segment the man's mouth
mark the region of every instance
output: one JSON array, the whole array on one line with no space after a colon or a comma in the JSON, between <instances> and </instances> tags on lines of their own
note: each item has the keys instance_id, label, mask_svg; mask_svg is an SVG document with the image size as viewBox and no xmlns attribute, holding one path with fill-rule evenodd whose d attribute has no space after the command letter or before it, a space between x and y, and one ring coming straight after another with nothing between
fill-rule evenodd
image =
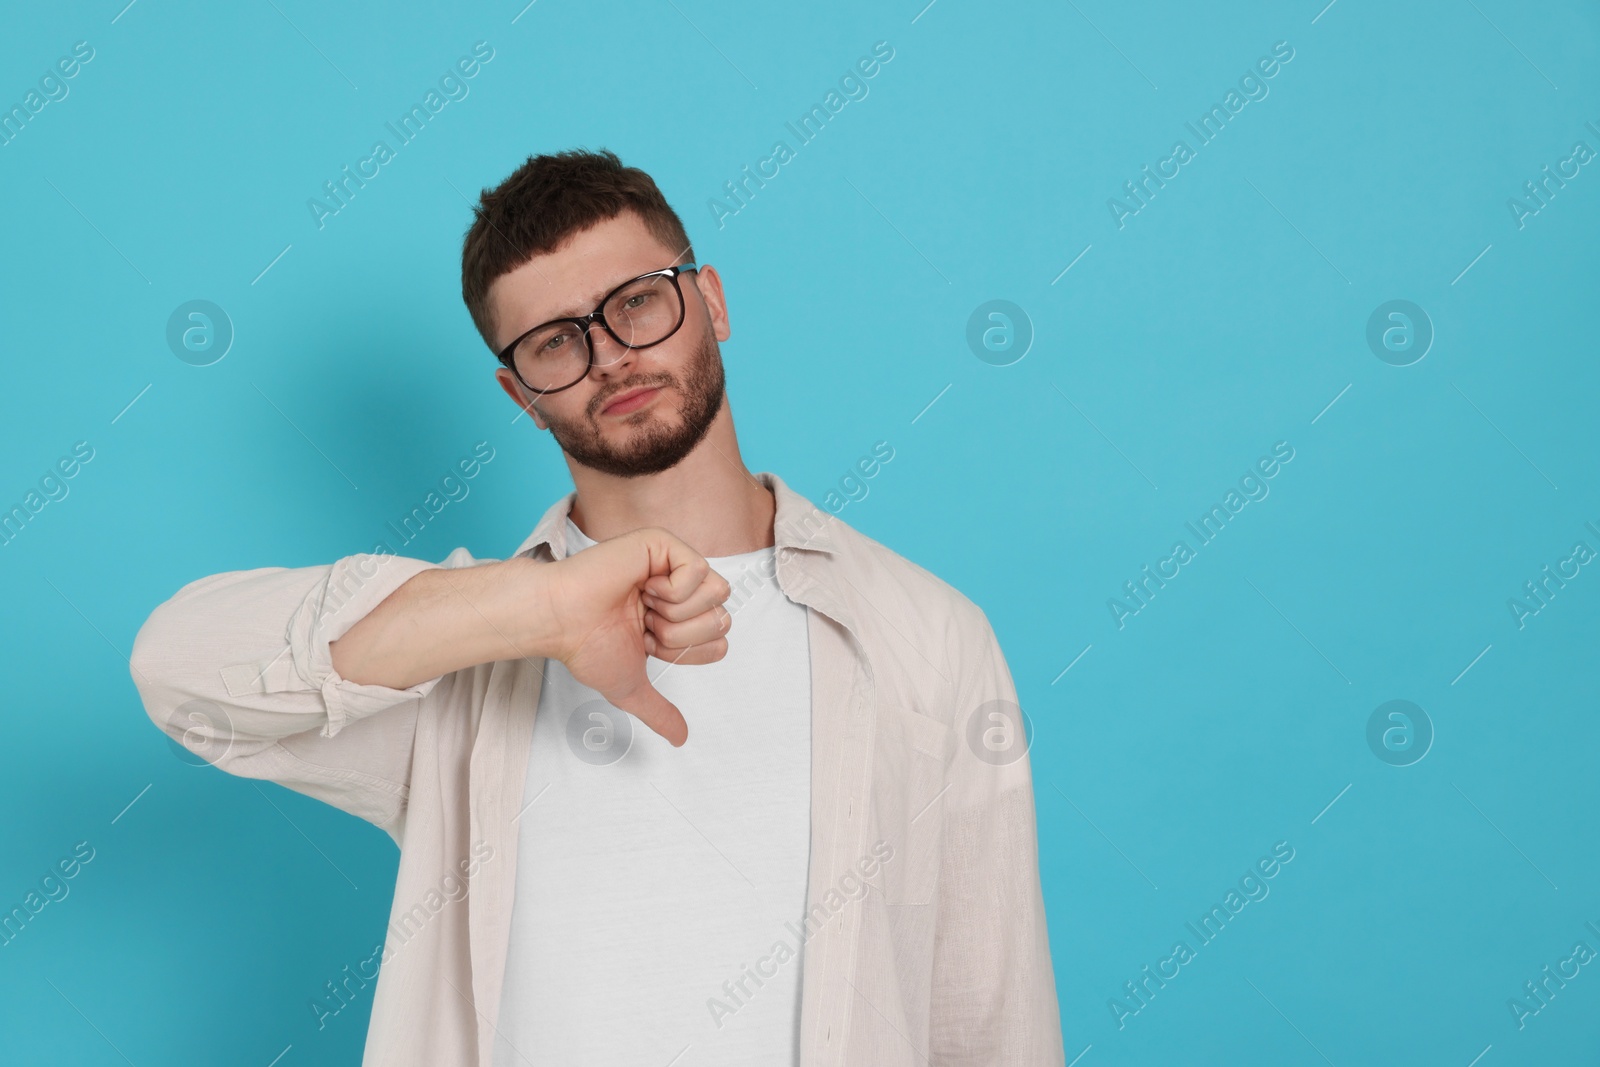
<instances>
[{"instance_id":1,"label":"man's mouth","mask_svg":"<svg viewBox=\"0 0 1600 1067\"><path fill-rule=\"evenodd\" d=\"M616 396L602 408L601 415L617 415L629 413L647 404L660 391L660 387L644 387L626 391Z\"/></svg>"}]
</instances>

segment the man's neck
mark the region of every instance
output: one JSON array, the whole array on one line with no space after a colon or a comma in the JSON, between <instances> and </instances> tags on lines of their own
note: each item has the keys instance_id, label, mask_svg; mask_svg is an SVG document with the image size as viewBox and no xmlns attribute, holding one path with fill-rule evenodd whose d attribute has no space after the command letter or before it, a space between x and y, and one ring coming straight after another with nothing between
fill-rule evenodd
<instances>
[{"instance_id":1,"label":"man's neck","mask_svg":"<svg viewBox=\"0 0 1600 1067\"><path fill-rule=\"evenodd\" d=\"M570 519L590 538L601 542L648 525L667 529L705 557L721 558L772 546L776 502L773 494L758 482L742 463L728 406L724 406L704 438L678 465L653 475L625 479L568 462L577 492Z\"/></svg>"}]
</instances>

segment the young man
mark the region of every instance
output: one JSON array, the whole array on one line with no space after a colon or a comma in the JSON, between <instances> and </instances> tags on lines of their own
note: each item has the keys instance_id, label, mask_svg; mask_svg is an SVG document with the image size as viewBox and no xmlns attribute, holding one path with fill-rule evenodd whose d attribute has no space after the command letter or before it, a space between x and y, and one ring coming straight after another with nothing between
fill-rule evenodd
<instances>
[{"instance_id":1,"label":"young man","mask_svg":"<svg viewBox=\"0 0 1600 1067\"><path fill-rule=\"evenodd\" d=\"M375 552L301 569L265 568L200 578L158 607L137 635L131 669L149 716L168 734L231 774L275 781L377 824L402 848L391 925L357 982L380 969L364 1063L511 1067L523 1064L1061 1065L1063 1048L1038 870L1031 776L1014 684L986 616L959 592L740 460L718 346L730 336L729 313L716 269L697 265L680 221L649 177L606 151L536 156L481 200L463 251L463 299L500 366L499 385L563 449L574 484L506 561L478 560L460 547L439 564Z\"/></svg>"}]
</instances>

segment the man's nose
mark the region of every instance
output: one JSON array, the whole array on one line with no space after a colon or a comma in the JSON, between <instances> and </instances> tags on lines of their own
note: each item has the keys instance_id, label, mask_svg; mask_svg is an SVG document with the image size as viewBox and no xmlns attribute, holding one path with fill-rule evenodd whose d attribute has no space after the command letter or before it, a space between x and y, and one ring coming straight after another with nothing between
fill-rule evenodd
<instances>
[{"instance_id":1,"label":"man's nose","mask_svg":"<svg viewBox=\"0 0 1600 1067\"><path fill-rule=\"evenodd\" d=\"M593 347L594 357L592 371L604 376L624 374L631 368L634 349L619 343L597 322L591 326L587 334L588 343Z\"/></svg>"}]
</instances>

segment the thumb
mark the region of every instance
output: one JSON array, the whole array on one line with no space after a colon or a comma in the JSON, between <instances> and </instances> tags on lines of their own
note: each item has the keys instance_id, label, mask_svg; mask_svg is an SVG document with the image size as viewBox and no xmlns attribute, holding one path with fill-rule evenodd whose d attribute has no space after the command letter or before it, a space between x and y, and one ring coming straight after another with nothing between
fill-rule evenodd
<instances>
[{"instance_id":1,"label":"thumb","mask_svg":"<svg viewBox=\"0 0 1600 1067\"><path fill-rule=\"evenodd\" d=\"M687 724L680 711L657 690L641 670L641 679L626 691L619 691L601 694L614 706L634 716L676 748L682 746L687 738Z\"/></svg>"}]
</instances>

